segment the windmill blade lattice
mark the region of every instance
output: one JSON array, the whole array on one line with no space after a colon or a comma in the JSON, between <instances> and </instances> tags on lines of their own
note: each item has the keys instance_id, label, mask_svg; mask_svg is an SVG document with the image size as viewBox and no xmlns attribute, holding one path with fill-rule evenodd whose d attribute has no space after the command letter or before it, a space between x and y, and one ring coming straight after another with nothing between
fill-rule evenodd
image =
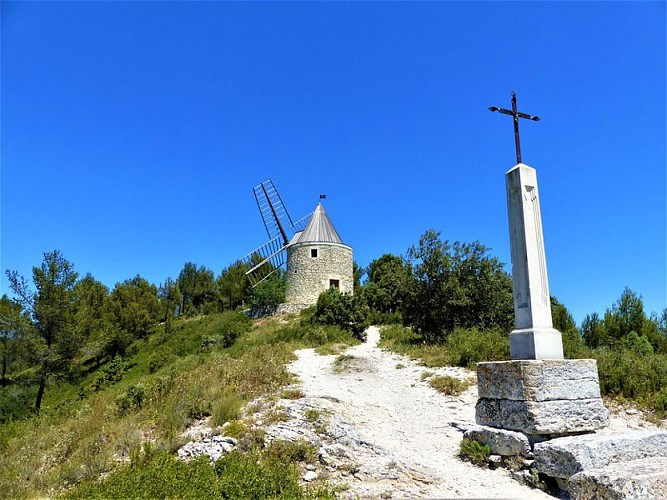
<instances>
[{"instance_id":1,"label":"windmill blade lattice","mask_svg":"<svg viewBox=\"0 0 667 500\"><path fill-rule=\"evenodd\" d=\"M254 195L267 233L270 238L268 242L246 255L242 260L250 268L246 273L253 287L254 287L278 271L286 262L286 249L295 233L303 230L309 221L310 214L294 223L285 207L273 181L270 179L253 188Z\"/></svg>"},{"instance_id":2,"label":"windmill blade lattice","mask_svg":"<svg viewBox=\"0 0 667 500\"><path fill-rule=\"evenodd\" d=\"M277 236L244 257L242 261L247 264L250 268L246 273L253 287L276 272L285 264L285 246L283 243L282 236Z\"/></svg>"},{"instance_id":3,"label":"windmill blade lattice","mask_svg":"<svg viewBox=\"0 0 667 500\"><path fill-rule=\"evenodd\" d=\"M285 226L292 228L293 223L272 180L270 179L253 188L254 195L268 235L271 240L278 236L282 236L284 245L289 243L285 230Z\"/></svg>"}]
</instances>

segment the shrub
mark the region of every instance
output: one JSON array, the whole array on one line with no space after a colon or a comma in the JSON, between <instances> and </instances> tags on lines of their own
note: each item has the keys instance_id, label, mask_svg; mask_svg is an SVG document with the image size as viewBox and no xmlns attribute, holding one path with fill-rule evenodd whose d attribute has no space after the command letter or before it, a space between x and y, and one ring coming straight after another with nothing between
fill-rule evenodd
<instances>
[{"instance_id":1,"label":"shrub","mask_svg":"<svg viewBox=\"0 0 667 500\"><path fill-rule=\"evenodd\" d=\"M334 498L333 493L325 489L303 490L299 484L298 468L293 462L308 458L311 448L301 443L291 443L277 442L275 447L264 452L254 450L248 453L234 451L219 459L212 468L208 458L203 456L189 462L182 462L165 451L157 451L145 446L143 454L139 448L132 449L131 465L122 467L101 481L83 485L64 496L71 498L213 498L236 499L285 498L295 499L310 498Z\"/></svg>"},{"instance_id":2,"label":"shrub","mask_svg":"<svg viewBox=\"0 0 667 500\"><path fill-rule=\"evenodd\" d=\"M282 277L279 277L274 275L263 281L253 288L252 293L252 297L250 303L250 307L254 309L260 308L277 306L285 301L286 280Z\"/></svg>"},{"instance_id":3,"label":"shrub","mask_svg":"<svg viewBox=\"0 0 667 500\"><path fill-rule=\"evenodd\" d=\"M509 337L497 330L482 330L475 328L470 329L456 329L448 336L445 342L446 351L448 352L451 364L459 366L473 368L477 362L488 361L495 361L509 359Z\"/></svg>"},{"instance_id":4,"label":"shrub","mask_svg":"<svg viewBox=\"0 0 667 500\"><path fill-rule=\"evenodd\" d=\"M122 467L100 482L85 485L67 494L66 497L83 499L126 498L214 498L219 495L216 472L210 465L207 457L202 457L187 463L178 460L165 451L144 452L142 455L138 448L132 451L132 459L131 466Z\"/></svg>"},{"instance_id":5,"label":"shrub","mask_svg":"<svg viewBox=\"0 0 667 500\"><path fill-rule=\"evenodd\" d=\"M144 400L146 393L145 388L141 385L131 385L116 398L116 410L119 416L123 416L138 410L143 406Z\"/></svg>"},{"instance_id":6,"label":"shrub","mask_svg":"<svg viewBox=\"0 0 667 500\"><path fill-rule=\"evenodd\" d=\"M403 324L403 316L400 311L392 312L380 312L374 309L370 309L369 316L368 320L370 324L377 325L389 325L396 324L400 325Z\"/></svg>"},{"instance_id":7,"label":"shrub","mask_svg":"<svg viewBox=\"0 0 667 500\"><path fill-rule=\"evenodd\" d=\"M24 387L21 385L15 384L0 388L0 424L14 420L20 420L28 418L34 415L34 400L36 391L34 387Z\"/></svg>"},{"instance_id":8,"label":"shrub","mask_svg":"<svg viewBox=\"0 0 667 500\"><path fill-rule=\"evenodd\" d=\"M213 425L218 426L230 421L238 419L240 415L243 402L237 394L230 392L226 392L219 396L214 404L212 412L212 420Z\"/></svg>"},{"instance_id":9,"label":"shrub","mask_svg":"<svg viewBox=\"0 0 667 500\"><path fill-rule=\"evenodd\" d=\"M257 452L252 452L245 454L234 450L216 462L215 471L219 478L219 495L224 499L258 498L274 498L278 497L293 498L304 497L298 482L298 470L294 464L281 462L275 458L262 459L261 455Z\"/></svg>"},{"instance_id":10,"label":"shrub","mask_svg":"<svg viewBox=\"0 0 667 500\"><path fill-rule=\"evenodd\" d=\"M661 392L667 385L667 355L657 354L644 356L632 350L624 349L617 350L608 348L598 348L593 351L593 356L597 359L601 391L603 395L620 397L634 400L646 407L659 412L666 411L660 397Z\"/></svg>"},{"instance_id":11,"label":"shrub","mask_svg":"<svg viewBox=\"0 0 667 500\"><path fill-rule=\"evenodd\" d=\"M654 407L657 411L662 413L667 412L667 387L663 387L658 393L656 397Z\"/></svg>"},{"instance_id":12,"label":"shrub","mask_svg":"<svg viewBox=\"0 0 667 500\"><path fill-rule=\"evenodd\" d=\"M305 410L304 415L305 418L310 421L314 421L320 418L321 415L319 411L313 408Z\"/></svg>"},{"instance_id":13,"label":"shrub","mask_svg":"<svg viewBox=\"0 0 667 500\"><path fill-rule=\"evenodd\" d=\"M213 329L212 334L202 340L201 348L205 349L214 347L227 348L231 347L242 334L250 331L252 326L250 319L246 315L241 312L231 311L227 311L218 316L217 323Z\"/></svg>"},{"instance_id":14,"label":"shrub","mask_svg":"<svg viewBox=\"0 0 667 500\"><path fill-rule=\"evenodd\" d=\"M562 338L564 355L566 359L587 359L592 357L590 348L588 348L583 338L576 329L570 329L562 332Z\"/></svg>"},{"instance_id":15,"label":"shrub","mask_svg":"<svg viewBox=\"0 0 667 500\"><path fill-rule=\"evenodd\" d=\"M240 420L230 420L223 430L224 435L235 438L239 438L247 432L247 428L245 424Z\"/></svg>"},{"instance_id":16,"label":"shrub","mask_svg":"<svg viewBox=\"0 0 667 500\"><path fill-rule=\"evenodd\" d=\"M148 367L149 373L154 373L164 366L174 362L177 357L162 350L161 350L149 356Z\"/></svg>"},{"instance_id":17,"label":"shrub","mask_svg":"<svg viewBox=\"0 0 667 500\"><path fill-rule=\"evenodd\" d=\"M437 376L430 378L429 383L432 387L443 394L453 396L458 395L470 387L474 383L471 381L462 381L454 377L448 376Z\"/></svg>"},{"instance_id":18,"label":"shrub","mask_svg":"<svg viewBox=\"0 0 667 500\"><path fill-rule=\"evenodd\" d=\"M643 356L649 356L654 354L654 350L653 347L646 336L639 336L635 331L631 331L625 338L623 343L624 347L637 353Z\"/></svg>"},{"instance_id":19,"label":"shrub","mask_svg":"<svg viewBox=\"0 0 667 500\"><path fill-rule=\"evenodd\" d=\"M294 400L299 399L305 397L305 393L300 389L285 389L281 394L281 398L286 399Z\"/></svg>"},{"instance_id":20,"label":"shrub","mask_svg":"<svg viewBox=\"0 0 667 500\"><path fill-rule=\"evenodd\" d=\"M388 326L384 326L381 330L381 339L384 341L405 344L411 344L419 342L419 337L410 329L397 324L393 324Z\"/></svg>"},{"instance_id":21,"label":"shrub","mask_svg":"<svg viewBox=\"0 0 667 500\"><path fill-rule=\"evenodd\" d=\"M302 439L295 441L277 440L272 442L266 450L269 457L272 457L281 462L286 463L292 463L303 462L314 463L316 455L314 447Z\"/></svg>"},{"instance_id":22,"label":"shrub","mask_svg":"<svg viewBox=\"0 0 667 500\"><path fill-rule=\"evenodd\" d=\"M302 323L280 327L273 337L265 339L266 342L273 344L281 342L299 342L311 347L317 347L333 343L350 345L358 342L358 339L354 337L350 331L338 326L310 323Z\"/></svg>"},{"instance_id":23,"label":"shrub","mask_svg":"<svg viewBox=\"0 0 667 500\"><path fill-rule=\"evenodd\" d=\"M461 442L458 456L464 461L467 461L479 466L484 467L488 466L488 462L491 451L489 446L473 439L463 438Z\"/></svg>"},{"instance_id":24,"label":"shrub","mask_svg":"<svg viewBox=\"0 0 667 500\"><path fill-rule=\"evenodd\" d=\"M365 330L370 325L369 318L369 311L368 307L361 298L346 294L342 294L337 290L332 288L320 294L311 320L316 323L330 325L335 325L350 331L361 340L365 340L364 335Z\"/></svg>"},{"instance_id":25,"label":"shrub","mask_svg":"<svg viewBox=\"0 0 667 500\"><path fill-rule=\"evenodd\" d=\"M127 360L117 355L112 360L101 367L94 376L90 387L92 391L99 391L105 387L121 380L123 376L132 366Z\"/></svg>"},{"instance_id":26,"label":"shrub","mask_svg":"<svg viewBox=\"0 0 667 500\"><path fill-rule=\"evenodd\" d=\"M425 342L409 328L405 328L398 325L391 325L383 328L381 332L382 345L403 354L420 359L424 365L433 367L438 366L452 365L473 368L477 362L509 359L509 337L498 330L480 329L456 329L448 335L443 343L430 344Z\"/></svg>"},{"instance_id":27,"label":"shrub","mask_svg":"<svg viewBox=\"0 0 667 500\"><path fill-rule=\"evenodd\" d=\"M353 355L342 354L337 356L332 365L332 370L336 373L340 373L347 370L351 369L356 359Z\"/></svg>"}]
</instances>

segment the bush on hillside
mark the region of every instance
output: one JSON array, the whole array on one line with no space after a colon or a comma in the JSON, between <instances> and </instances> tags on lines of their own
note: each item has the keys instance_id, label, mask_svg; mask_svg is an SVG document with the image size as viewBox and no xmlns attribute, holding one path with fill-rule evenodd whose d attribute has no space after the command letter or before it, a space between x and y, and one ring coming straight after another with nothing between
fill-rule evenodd
<instances>
[{"instance_id":1,"label":"bush on hillside","mask_svg":"<svg viewBox=\"0 0 667 500\"><path fill-rule=\"evenodd\" d=\"M320 294L311 321L318 324L333 325L350 331L357 337L363 340L365 330L370 325L369 318L369 310L364 301L357 297L347 294L342 294L337 290L332 288Z\"/></svg>"},{"instance_id":2,"label":"bush on hillside","mask_svg":"<svg viewBox=\"0 0 667 500\"><path fill-rule=\"evenodd\" d=\"M661 354L646 356L629 349L619 349L601 348L593 350L593 357L597 359L601 390L603 395L619 397L636 401L643 405L657 412L667 411L667 407L665 399L665 388L667 388L667 355Z\"/></svg>"},{"instance_id":3,"label":"bush on hillside","mask_svg":"<svg viewBox=\"0 0 667 500\"><path fill-rule=\"evenodd\" d=\"M463 438L461 442L458 456L464 461L470 462L481 467L487 467L491 451L489 446L472 439L467 438Z\"/></svg>"},{"instance_id":4,"label":"bush on hillside","mask_svg":"<svg viewBox=\"0 0 667 500\"><path fill-rule=\"evenodd\" d=\"M215 347L227 348L233 345L240 335L250 331L252 327L251 320L241 312L229 311L223 313L218 316L216 324L212 330L212 334L202 339L201 349Z\"/></svg>"},{"instance_id":5,"label":"bush on hillside","mask_svg":"<svg viewBox=\"0 0 667 500\"><path fill-rule=\"evenodd\" d=\"M252 297L249 305L252 309L256 309L276 306L285 302L286 279L274 275L254 286L252 293Z\"/></svg>"},{"instance_id":6,"label":"bush on hillside","mask_svg":"<svg viewBox=\"0 0 667 500\"><path fill-rule=\"evenodd\" d=\"M126 359L120 356L116 355L112 360L101 367L95 374L92 381L91 386L91 391L98 391L105 387L121 380L123 376L132 366Z\"/></svg>"},{"instance_id":7,"label":"bush on hillside","mask_svg":"<svg viewBox=\"0 0 667 500\"><path fill-rule=\"evenodd\" d=\"M490 361L499 361L509 359L509 337L497 330L485 330L476 328L468 329L463 329L457 328L448 336L444 344L444 347L448 354L450 364L463 367L474 368L477 362Z\"/></svg>"},{"instance_id":8,"label":"bush on hillside","mask_svg":"<svg viewBox=\"0 0 667 500\"><path fill-rule=\"evenodd\" d=\"M458 328L448 335L445 341L437 344L430 344L423 341L421 337L410 329L395 324L382 329L381 335L384 344L401 353L414 357L421 358L423 363L428 366L438 366L451 365L472 368L479 362L504 360L509 359L509 339L507 335L495 329L480 329L476 328L466 329Z\"/></svg>"}]
</instances>

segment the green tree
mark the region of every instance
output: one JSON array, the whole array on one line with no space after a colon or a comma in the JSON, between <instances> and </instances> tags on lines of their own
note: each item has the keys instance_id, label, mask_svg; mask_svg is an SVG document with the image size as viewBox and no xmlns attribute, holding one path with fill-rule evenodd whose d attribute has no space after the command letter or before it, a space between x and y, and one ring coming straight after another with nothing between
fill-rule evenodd
<instances>
[{"instance_id":1,"label":"green tree","mask_svg":"<svg viewBox=\"0 0 667 500\"><path fill-rule=\"evenodd\" d=\"M590 357L590 353L587 349L584 340L581 335L572 316L563 303L560 303L557 298L551 296L551 310L553 327L560 332L561 332L564 352L565 357L569 359L578 359Z\"/></svg>"},{"instance_id":2,"label":"green tree","mask_svg":"<svg viewBox=\"0 0 667 500\"><path fill-rule=\"evenodd\" d=\"M99 366L105 354L105 340L110 336L110 332L115 328L110 318L109 311L109 292L108 288L89 274L76 283L73 289L74 301L73 327L82 344L80 352L80 359L83 364L93 360L95 368Z\"/></svg>"},{"instance_id":3,"label":"green tree","mask_svg":"<svg viewBox=\"0 0 667 500\"><path fill-rule=\"evenodd\" d=\"M138 275L136 277L116 285L111 293L110 300L110 311L116 327L107 339L105 352L108 356L123 355L126 349L134 340L147 336L152 326L159 322L160 312L157 287Z\"/></svg>"},{"instance_id":4,"label":"green tree","mask_svg":"<svg viewBox=\"0 0 667 500\"><path fill-rule=\"evenodd\" d=\"M475 327L486 328L498 328L505 331L510 331L514 323L514 312L511 277L503 270L503 264L496 258L488 255L490 249L476 241L471 243L454 242L452 259L454 284L450 287L454 293L450 300L450 305L454 319L454 327L471 328Z\"/></svg>"},{"instance_id":5,"label":"green tree","mask_svg":"<svg viewBox=\"0 0 667 500\"><path fill-rule=\"evenodd\" d=\"M413 279L410 267L402 258L391 254L385 254L371 262L366 271L368 280L364 290L364 294L368 304L371 308L382 313L394 313L402 309L413 285Z\"/></svg>"},{"instance_id":6,"label":"green tree","mask_svg":"<svg viewBox=\"0 0 667 500\"><path fill-rule=\"evenodd\" d=\"M215 277L213 271L203 266L197 267L195 263L188 262L184 266L180 273L177 281L179 289L182 295L181 313L188 314L194 311L201 313L205 305L215 301L217 292Z\"/></svg>"},{"instance_id":7,"label":"green tree","mask_svg":"<svg viewBox=\"0 0 667 500\"><path fill-rule=\"evenodd\" d=\"M286 281L282 272L278 271L255 286L252 290L252 298L249 305L253 308L270 307L278 305L285 302Z\"/></svg>"},{"instance_id":8,"label":"green tree","mask_svg":"<svg viewBox=\"0 0 667 500\"><path fill-rule=\"evenodd\" d=\"M361 287L361 281L367 271L362 267L355 261L353 263L353 291L356 293Z\"/></svg>"},{"instance_id":9,"label":"green tree","mask_svg":"<svg viewBox=\"0 0 667 500\"><path fill-rule=\"evenodd\" d=\"M1 368L0 386L6 386L8 382L7 379L7 372L16 355L17 342L25 320L20 303L11 300L5 293L0 299L0 354L2 367Z\"/></svg>"},{"instance_id":10,"label":"green tree","mask_svg":"<svg viewBox=\"0 0 667 500\"><path fill-rule=\"evenodd\" d=\"M639 336L635 331L631 331L625 338L623 342L624 348L634 351L642 356L649 356L654 354L654 350L651 344L645 336Z\"/></svg>"},{"instance_id":11,"label":"green tree","mask_svg":"<svg viewBox=\"0 0 667 500\"><path fill-rule=\"evenodd\" d=\"M656 352L663 353L667 352L667 337L661 329L660 320L655 314L648 318L645 312L642 297L630 289L626 287L619 298L610 308L606 310L603 319L596 313L586 316L582 325L582 334L587 344L591 347L622 347L632 331L640 338L645 338Z\"/></svg>"},{"instance_id":12,"label":"green tree","mask_svg":"<svg viewBox=\"0 0 667 500\"><path fill-rule=\"evenodd\" d=\"M159 301L161 308L164 312L164 321L167 322L175 317L182 306L183 296L181 292L177 281L176 281L171 278L167 278L163 284L159 288L158 293Z\"/></svg>"},{"instance_id":13,"label":"green tree","mask_svg":"<svg viewBox=\"0 0 667 500\"><path fill-rule=\"evenodd\" d=\"M58 250L44 254L44 259L40 267L33 267L33 281L36 292L31 290L27 281L15 271L7 271L10 286L21 304L30 314L34 326L32 330L35 334L31 340L30 351L38 373L39 385L35 403L35 411L39 414L44 393L49 377L65 373L69 367L69 362L74 358L80 343L72 324L74 299L73 289L78 276L71 263L66 260Z\"/></svg>"},{"instance_id":14,"label":"green tree","mask_svg":"<svg viewBox=\"0 0 667 500\"><path fill-rule=\"evenodd\" d=\"M449 242L439 240L440 233L433 230L429 230L420 237L418 246L411 247L408 251L408 259L412 266L414 280L414 285L406 305L404 317L407 324L411 325L418 334L428 342L443 341L445 336L444 331L451 322L447 302L450 293L452 267Z\"/></svg>"},{"instance_id":15,"label":"green tree","mask_svg":"<svg viewBox=\"0 0 667 500\"><path fill-rule=\"evenodd\" d=\"M509 332L513 323L513 304L511 279L504 271L499 260L488 255L489 249L478 242L468 243L441 241L439 232L430 229L421 236L418 246L411 247L407 253L412 269L414 281L405 309L404 318L426 342L442 342L454 328L497 328Z\"/></svg>"},{"instance_id":16,"label":"green tree","mask_svg":"<svg viewBox=\"0 0 667 500\"><path fill-rule=\"evenodd\" d=\"M608 333L601 318L598 313L595 312L584 317L581 328L583 338L588 346L594 348L611 345Z\"/></svg>"},{"instance_id":17,"label":"green tree","mask_svg":"<svg viewBox=\"0 0 667 500\"><path fill-rule=\"evenodd\" d=\"M245 273L249 270L249 266L241 261L236 261L223 270L217 279L218 289L225 302L226 309L232 310L248 301L252 296L252 287Z\"/></svg>"},{"instance_id":18,"label":"green tree","mask_svg":"<svg viewBox=\"0 0 667 500\"><path fill-rule=\"evenodd\" d=\"M646 325L647 318L644 310L642 298L630 289L626 287L617 301L605 312L604 323L606 329L609 337L616 343L625 338L629 333L633 331L640 335L644 333Z\"/></svg>"}]
</instances>

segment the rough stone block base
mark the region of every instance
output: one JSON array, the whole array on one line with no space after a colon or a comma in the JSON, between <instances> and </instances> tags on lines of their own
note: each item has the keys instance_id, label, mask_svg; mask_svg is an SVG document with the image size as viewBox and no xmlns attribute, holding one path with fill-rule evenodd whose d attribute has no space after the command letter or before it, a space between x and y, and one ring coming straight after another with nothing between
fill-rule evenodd
<instances>
[{"instance_id":1,"label":"rough stone block base","mask_svg":"<svg viewBox=\"0 0 667 500\"><path fill-rule=\"evenodd\" d=\"M568 488L571 500L606 500L662 498L667 498L667 457L635 460L612 464L602 468L589 470L577 473L570 478Z\"/></svg>"},{"instance_id":2,"label":"rough stone block base","mask_svg":"<svg viewBox=\"0 0 667 500\"><path fill-rule=\"evenodd\" d=\"M608 412L604 407L601 399L541 401L519 401L507 400L479 399L476 406L476 422L482 425L518 431L531 435L565 435L597 430L608 425L609 417Z\"/></svg>"},{"instance_id":3,"label":"rough stone block base","mask_svg":"<svg viewBox=\"0 0 667 500\"><path fill-rule=\"evenodd\" d=\"M608 425L609 415L600 397L596 360L546 360L525 360L479 363L477 367L479 399L476 408L476 422L480 425L517 431L534 436L555 436L595 431Z\"/></svg>"},{"instance_id":4,"label":"rough stone block base","mask_svg":"<svg viewBox=\"0 0 667 500\"><path fill-rule=\"evenodd\" d=\"M521 455L524 456L532 456L531 448L528 438L522 433L506 430L480 426L469 428L464 434L464 438L473 439L481 443L489 446L492 455L509 456Z\"/></svg>"},{"instance_id":5,"label":"rough stone block base","mask_svg":"<svg viewBox=\"0 0 667 500\"><path fill-rule=\"evenodd\" d=\"M538 401L585 399L600 398L599 381L596 360L592 359L577 359L575 360L524 360L478 363L477 367L478 387L478 398Z\"/></svg>"},{"instance_id":6,"label":"rough stone block base","mask_svg":"<svg viewBox=\"0 0 667 500\"><path fill-rule=\"evenodd\" d=\"M534 465L539 472L553 477L566 479L582 471L601 468L613 463L621 463L641 459L663 457L667 457L667 432L651 431L606 436L594 435L563 437L540 443L535 444L533 451L535 460Z\"/></svg>"}]
</instances>

